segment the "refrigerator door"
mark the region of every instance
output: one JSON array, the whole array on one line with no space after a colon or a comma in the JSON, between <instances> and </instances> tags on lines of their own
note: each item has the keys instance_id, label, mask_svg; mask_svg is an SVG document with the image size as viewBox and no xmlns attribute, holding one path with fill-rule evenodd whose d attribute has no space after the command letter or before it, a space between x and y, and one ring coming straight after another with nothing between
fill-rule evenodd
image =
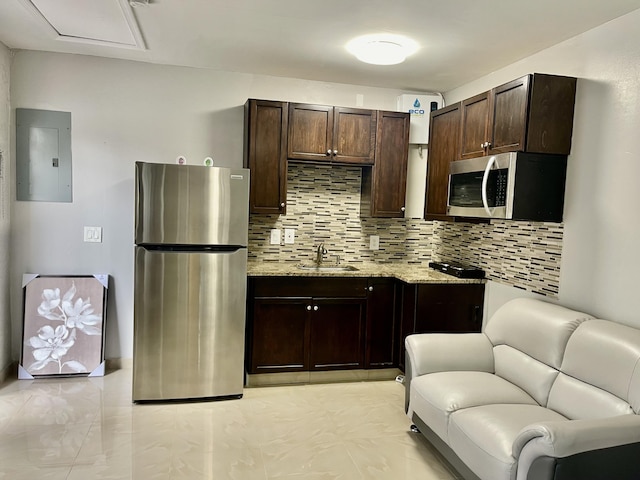
<instances>
[{"instance_id":1,"label":"refrigerator door","mask_svg":"<svg viewBox=\"0 0 640 480\"><path fill-rule=\"evenodd\" d=\"M136 246L135 263L133 401L180 399L235 396L242 396L244 377L244 341L247 251L244 247L231 252L178 252L148 249Z\"/></svg>"},{"instance_id":2,"label":"refrigerator door","mask_svg":"<svg viewBox=\"0 0 640 480\"><path fill-rule=\"evenodd\" d=\"M139 245L156 245L160 244L181 245L230 245L247 246L248 231L249 170L211 167L145 163L136 161L136 188L135 243Z\"/></svg>"}]
</instances>

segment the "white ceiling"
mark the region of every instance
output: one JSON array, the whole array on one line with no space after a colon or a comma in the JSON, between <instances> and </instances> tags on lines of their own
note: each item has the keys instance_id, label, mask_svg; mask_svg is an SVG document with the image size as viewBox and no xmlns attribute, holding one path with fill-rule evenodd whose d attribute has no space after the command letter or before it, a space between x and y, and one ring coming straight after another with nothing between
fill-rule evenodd
<instances>
[{"instance_id":1,"label":"white ceiling","mask_svg":"<svg viewBox=\"0 0 640 480\"><path fill-rule=\"evenodd\" d=\"M100 4L105 11L114 12L114 5L121 9L122 18L129 16L137 20L145 49L93 41L76 42L73 34L59 34L29 7L29 0L0 0L0 41L10 48L83 54L164 64L196 67L420 91L447 91L534 53L639 8L640 0L238 0L150 0L148 5L130 8L126 0L32 0L70 31L87 32L86 23L91 16L98 20L101 39L107 22L101 12L90 12ZM421 49L402 65L376 66L360 63L345 50L344 45L355 36L377 32L387 32L407 35L419 42ZM122 22L114 20L112 32L122 36Z\"/></svg>"}]
</instances>

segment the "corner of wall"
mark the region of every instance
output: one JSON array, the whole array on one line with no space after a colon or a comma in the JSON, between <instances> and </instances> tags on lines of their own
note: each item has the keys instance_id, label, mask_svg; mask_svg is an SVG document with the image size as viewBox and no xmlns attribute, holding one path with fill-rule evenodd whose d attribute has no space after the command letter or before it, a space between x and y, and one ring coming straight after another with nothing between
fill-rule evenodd
<instances>
[{"instance_id":1,"label":"corner of wall","mask_svg":"<svg viewBox=\"0 0 640 480\"><path fill-rule=\"evenodd\" d=\"M6 370L11 368L11 333L9 284L10 270L10 185L11 172L10 165L10 120L11 116L10 93L10 69L12 54L9 49L0 43L0 158L0 208L0 378Z\"/></svg>"}]
</instances>

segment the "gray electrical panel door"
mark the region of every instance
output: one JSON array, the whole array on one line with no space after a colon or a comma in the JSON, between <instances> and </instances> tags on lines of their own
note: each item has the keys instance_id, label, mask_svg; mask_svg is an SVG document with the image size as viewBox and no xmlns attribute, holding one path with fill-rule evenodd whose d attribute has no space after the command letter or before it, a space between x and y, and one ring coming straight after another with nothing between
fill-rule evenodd
<instances>
[{"instance_id":1,"label":"gray electrical panel door","mask_svg":"<svg viewBox=\"0 0 640 480\"><path fill-rule=\"evenodd\" d=\"M23 201L72 202L71 134L71 112L64 112L17 108L16 113L16 159L17 201Z\"/></svg>"}]
</instances>

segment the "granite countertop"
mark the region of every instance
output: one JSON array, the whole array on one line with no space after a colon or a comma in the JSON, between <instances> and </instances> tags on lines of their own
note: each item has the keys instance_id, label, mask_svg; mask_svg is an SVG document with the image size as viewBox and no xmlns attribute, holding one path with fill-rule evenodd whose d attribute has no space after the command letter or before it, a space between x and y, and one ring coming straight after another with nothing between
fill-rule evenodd
<instances>
[{"instance_id":1,"label":"granite countertop","mask_svg":"<svg viewBox=\"0 0 640 480\"><path fill-rule=\"evenodd\" d=\"M278 276L319 277L375 277L394 278L410 284L444 283L459 284L473 284L484 283L485 279L462 279L436 271L426 266L401 263L378 264L374 263L341 263L341 265L351 265L358 269L354 271L328 271L306 270L298 268L299 262L271 262L249 261L248 266L248 277Z\"/></svg>"}]
</instances>

